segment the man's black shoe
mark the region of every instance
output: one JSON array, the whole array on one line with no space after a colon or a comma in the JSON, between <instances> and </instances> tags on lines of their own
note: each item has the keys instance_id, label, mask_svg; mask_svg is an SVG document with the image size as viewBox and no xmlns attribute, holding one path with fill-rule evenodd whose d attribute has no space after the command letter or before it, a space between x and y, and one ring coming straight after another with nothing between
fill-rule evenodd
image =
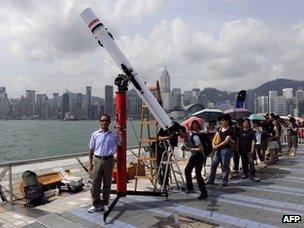
<instances>
[{"instance_id":1,"label":"man's black shoe","mask_svg":"<svg viewBox=\"0 0 304 228\"><path fill-rule=\"evenodd\" d=\"M222 183L218 186L222 187L226 187L228 185L223 183Z\"/></svg>"},{"instance_id":2,"label":"man's black shoe","mask_svg":"<svg viewBox=\"0 0 304 228\"><path fill-rule=\"evenodd\" d=\"M248 175L243 175L242 174L241 179L247 179L248 177Z\"/></svg>"},{"instance_id":3,"label":"man's black shoe","mask_svg":"<svg viewBox=\"0 0 304 228\"><path fill-rule=\"evenodd\" d=\"M188 191L185 193L189 194L193 194L197 192L194 190L187 190Z\"/></svg>"},{"instance_id":4,"label":"man's black shoe","mask_svg":"<svg viewBox=\"0 0 304 228\"><path fill-rule=\"evenodd\" d=\"M214 182L208 181L204 184L207 185L214 185Z\"/></svg>"},{"instance_id":5,"label":"man's black shoe","mask_svg":"<svg viewBox=\"0 0 304 228\"><path fill-rule=\"evenodd\" d=\"M209 196L206 194L200 194L197 199L202 200L207 198Z\"/></svg>"}]
</instances>

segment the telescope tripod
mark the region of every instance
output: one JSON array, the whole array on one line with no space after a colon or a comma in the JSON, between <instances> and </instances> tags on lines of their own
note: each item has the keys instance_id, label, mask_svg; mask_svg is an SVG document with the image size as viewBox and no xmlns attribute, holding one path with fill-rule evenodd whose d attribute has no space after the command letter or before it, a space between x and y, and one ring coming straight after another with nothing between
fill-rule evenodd
<instances>
[{"instance_id":1,"label":"telescope tripod","mask_svg":"<svg viewBox=\"0 0 304 228\"><path fill-rule=\"evenodd\" d=\"M165 151L162 153L160 161L158 165L156 180L162 180L160 184L161 186L161 191L167 191L166 185L168 184L169 180L169 175L173 174L172 175L178 189L182 190L184 188L185 184L183 174L178 164L178 160L175 155L173 149L170 144L169 140L165 140L167 141L160 141L161 147L165 148ZM178 180L177 175L179 175L180 179L180 181ZM180 183L181 180L181 185Z\"/></svg>"},{"instance_id":2,"label":"telescope tripod","mask_svg":"<svg viewBox=\"0 0 304 228\"><path fill-rule=\"evenodd\" d=\"M168 192L166 191L153 192L147 191L135 191L127 190L127 183L126 148L127 139L126 130L126 122L127 118L126 111L126 95L128 88L129 78L125 75L119 74L115 80L115 85L117 85L118 89L116 93L116 123L120 126L121 144L117 148L117 190L111 190L111 194L116 194L116 198L114 200L110 205L108 210L103 215L103 221L105 224L107 218L114 208L120 198L129 195L155 196L165 197L168 198Z\"/></svg>"}]
</instances>

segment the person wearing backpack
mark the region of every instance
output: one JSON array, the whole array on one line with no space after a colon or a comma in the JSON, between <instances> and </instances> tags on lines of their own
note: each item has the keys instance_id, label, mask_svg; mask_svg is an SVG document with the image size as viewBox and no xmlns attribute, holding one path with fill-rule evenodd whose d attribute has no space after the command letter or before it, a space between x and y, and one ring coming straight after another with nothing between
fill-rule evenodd
<instances>
[{"instance_id":1,"label":"person wearing backpack","mask_svg":"<svg viewBox=\"0 0 304 228\"><path fill-rule=\"evenodd\" d=\"M191 193L194 191L191 174L193 169L195 168L195 172L197 183L201 193L200 194L198 198L199 200L204 199L208 197L208 195L204 180L201 173L205 158L203 143L198 135L197 135L202 129L198 121L194 120L191 124L189 137L186 145L183 149L191 152L191 155L185 168L185 173L186 183L187 193Z\"/></svg>"}]
</instances>

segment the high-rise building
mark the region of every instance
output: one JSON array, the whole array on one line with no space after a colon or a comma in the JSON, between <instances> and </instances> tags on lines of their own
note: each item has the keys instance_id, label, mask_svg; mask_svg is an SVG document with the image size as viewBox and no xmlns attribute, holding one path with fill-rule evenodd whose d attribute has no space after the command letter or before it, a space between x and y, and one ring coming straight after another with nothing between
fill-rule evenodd
<instances>
[{"instance_id":1,"label":"high-rise building","mask_svg":"<svg viewBox=\"0 0 304 228\"><path fill-rule=\"evenodd\" d=\"M171 110L170 103L171 97L171 93L169 92L165 92L162 94L162 98L163 108L166 112L169 112Z\"/></svg>"},{"instance_id":2,"label":"high-rise building","mask_svg":"<svg viewBox=\"0 0 304 228\"><path fill-rule=\"evenodd\" d=\"M191 104L191 100L193 95L193 92L191 91L184 91L183 98L183 105L186 106L190 105Z\"/></svg>"},{"instance_id":3,"label":"high-rise building","mask_svg":"<svg viewBox=\"0 0 304 228\"><path fill-rule=\"evenodd\" d=\"M281 91L283 92L283 97L285 97L287 99L292 99L294 97L293 92L293 88L285 88Z\"/></svg>"},{"instance_id":4,"label":"high-rise building","mask_svg":"<svg viewBox=\"0 0 304 228\"><path fill-rule=\"evenodd\" d=\"M278 91L269 91L269 97L268 95L269 101L269 113L275 113L275 105L274 101L275 97L279 96L278 95Z\"/></svg>"},{"instance_id":5,"label":"high-rise building","mask_svg":"<svg viewBox=\"0 0 304 228\"><path fill-rule=\"evenodd\" d=\"M181 89L179 88L173 88L173 90L171 92L170 103L170 107L171 105L170 109L174 109L182 107L181 106Z\"/></svg>"},{"instance_id":6,"label":"high-rise building","mask_svg":"<svg viewBox=\"0 0 304 228\"><path fill-rule=\"evenodd\" d=\"M136 119L140 117L141 100L134 89L132 89L128 91L127 96L127 113L128 117L130 117Z\"/></svg>"},{"instance_id":7,"label":"high-rise building","mask_svg":"<svg viewBox=\"0 0 304 228\"><path fill-rule=\"evenodd\" d=\"M70 110L69 103L70 105L69 99L70 101L69 97L69 93L68 91L64 93L63 92L62 105L62 117L65 117L66 116L66 112L67 114Z\"/></svg>"},{"instance_id":8,"label":"high-rise building","mask_svg":"<svg viewBox=\"0 0 304 228\"><path fill-rule=\"evenodd\" d=\"M299 102L298 107L298 116L303 118L304 116L304 100L303 100Z\"/></svg>"},{"instance_id":9,"label":"high-rise building","mask_svg":"<svg viewBox=\"0 0 304 228\"><path fill-rule=\"evenodd\" d=\"M50 101L50 117L53 119L57 119L59 116L60 109L59 104L59 93L53 93L53 98L51 103Z\"/></svg>"},{"instance_id":10,"label":"high-rise building","mask_svg":"<svg viewBox=\"0 0 304 228\"><path fill-rule=\"evenodd\" d=\"M114 114L114 105L113 90L113 86L107 85L105 87L105 113L109 115L109 116L113 116Z\"/></svg>"},{"instance_id":11,"label":"high-rise building","mask_svg":"<svg viewBox=\"0 0 304 228\"><path fill-rule=\"evenodd\" d=\"M282 116L286 116L286 98L283 96L279 96L274 99L275 105L275 114Z\"/></svg>"},{"instance_id":12,"label":"high-rise building","mask_svg":"<svg viewBox=\"0 0 304 228\"><path fill-rule=\"evenodd\" d=\"M298 107L298 103L303 100L304 100L304 91L299 89L299 90L296 91L295 96L295 105L297 109Z\"/></svg>"},{"instance_id":13,"label":"high-rise building","mask_svg":"<svg viewBox=\"0 0 304 228\"><path fill-rule=\"evenodd\" d=\"M171 90L170 76L166 68L167 67L165 67L161 74L160 79L160 88L161 94L168 92L172 91Z\"/></svg>"},{"instance_id":14,"label":"high-rise building","mask_svg":"<svg viewBox=\"0 0 304 228\"><path fill-rule=\"evenodd\" d=\"M91 119L91 96L92 88L91 86L87 86L86 89L86 95L87 111L87 118L90 119Z\"/></svg>"},{"instance_id":15,"label":"high-rise building","mask_svg":"<svg viewBox=\"0 0 304 228\"><path fill-rule=\"evenodd\" d=\"M47 109L49 108L49 104L47 95L45 94L36 94L36 102L35 107L36 115L38 115L40 119L41 118L48 118L48 113ZM25 99L25 104L26 102L26 97ZM48 104L45 104L46 103Z\"/></svg>"},{"instance_id":16,"label":"high-rise building","mask_svg":"<svg viewBox=\"0 0 304 228\"><path fill-rule=\"evenodd\" d=\"M0 87L0 119L6 119L8 118L9 106L9 99L6 92L6 88L4 87Z\"/></svg>"},{"instance_id":17,"label":"high-rise building","mask_svg":"<svg viewBox=\"0 0 304 228\"><path fill-rule=\"evenodd\" d=\"M201 90L197 88L194 88L192 91L192 96L190 104L192 104L201 103L199 97L200 99Z\"/></svg>"},{"instance_id":18,"label":"high-rise building","mask_svg":"<svg viewBox=\"0 0 304 228\"><path fill-rule=\"evenodd\" d=\"M257 103L258 109L258 113L268 113L269 109L268 110L269 102L268 96L260 96L256 98L258 99L257 100L258 104Z\"/></svg>"},{"instance_id":19,"label":"high-rise building","mask_svg":"<svg viewBox=\"0 0 304 228\"><path fill-rule=\"evenodd\" d=\"M75 115L76 119L82 119L82 93L77 93L76 98L76 111Z\"/></svg>"},{"instance_id":20,"label":"high-rise building","mask_svg":"<svg viewBox=\"0 0 304 228\"><path fill-rule=\"evenodd\" d=\"M26 90L26 98L25 96L27 105L26 108L27 108L26 112L26 116L30 117L34 115L35 113L35 91L33 90Z\"/></svg>"},{"instance_id":21,"label":"high-rise building","mask_svg":"<svg viewBox=\"0 0 304 228\"><path fill-rule=\"evenodd\" d=\"M289 114L293 116L294 115L294 111L295 107L294 99L286 99L286 115L290 115Z\"/></svg>"},{"instance_id":22,"label":"high-rise building","mask_svg":"<svg viewBox=\"0 0 304 228\"><path fill-rule=\"evenodd\" d=\"M45 119L49 119L50 106L50 102L46 94L45 95L42 105L42 118Z\"/></svg>"},{"instance_id":23,"label":"high-rise building","mask_svg":"<svg viewBox=\"0 0 304 228\"><path fill-rule=\"evenodd\" d=\"M91 105L91 109L90 113L91 113L90 119L93 120L98 120L99 116L98 105L94 104L95 105Z\"/></svg>"}]
</instances>

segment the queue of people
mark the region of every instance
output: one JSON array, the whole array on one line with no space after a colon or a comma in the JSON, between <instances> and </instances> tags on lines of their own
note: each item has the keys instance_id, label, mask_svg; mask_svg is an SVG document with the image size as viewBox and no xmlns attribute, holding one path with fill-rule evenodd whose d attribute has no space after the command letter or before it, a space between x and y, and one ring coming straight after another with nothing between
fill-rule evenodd
<instances>
[{"instance_id":1,"label":"queue of people","mask_svg":"<svg viewBox=\"0 0 304 228\"><path fill-rule=\"evenodd\" d=\"M265 166L276 164L279 159L279 155L282 151L281 134L282 136L282 124L279 116L272 114L265 114L265 121L251 121L247 118L237 120L237 124L232 121L229 114L224 114L219 118L220 126L216 128L216 120L210 121L206 132L202 132L202 127L197 120L192 121L188 132L185 127L175 123L173 124L175 134L170 134L162 129L158 132L156 145L157 149L157 166L162 165L159 158L161 158L169 145L173 149L178 146L178 137L185 139L181 150L191 153L187 164L184 171L186 182L186 190L188 194L195 193L192 181L192 172L195 168L195 176L200 193L197 199L202 200L209 196L205 185L214 185L218 166L221 165L222 174L220 186L224 187L228 185L229 180L233 174L238 176L240 170L239 165L240 157L242 165L242 174L239 178L248 179L258 182L260 179L256 177L256 173L255 166L258 161ZM114 155L116 150L116 146L121 144L120 126L116 126L116 132L111 131L109 127L111 120L110 116L103 114L99 118L100 129L94 132L91 136L89 147L89 170L92 181L92 206L87 210L90 213L102 210L107 211L108 209L112 175L114 164ZM290 116L287 133L288 145L288 153L293 156L297 154L299 128L294 118ZM201 173L202 169L206 162L208 155L211 155L211 165L210 174L206 183ZM165 173L161 173L159 181L160 184L165 181L165 186L169 185L169 179L168 177L170 170ZM232 157L234 165L232 173L230 166ZM101 189L101 184L103 188L102 192L103 196L102 200L100 199Z\"/></svg>"},{"instance_id":2,"label":"queue of people","mask_svg":"<svg viewBox=\"0 0 304 228\"><path fill-rule=\"evenodd\" d=\"M218 166L220 165L222 172L220 186L224 187L228 185L229 179L236 177L243 179L248 179L252 181L259 182L260 178L256 176L256 172L255 165L260 164L265 167L276 164L279 160L279 156L282 151L282 144L281 140L282 132L282 121L278 115L270 114L265 114L265 121L249 120L248 118L238 119L236 123L232 122L231 117L226 113L219 118L220 126L216 128L216 121L210 121L205 133L209 136L210 140L212 140L213 148L211 155L211 167L209 176L206 182L200 181L201 161L203 160L205 165L206 157L202 158L204 154L204 145L206 142L197 136L194 144L192 141L192 146L181 148L191 153L188 163L185 169L186 185L189 193L193 190L191 174L194 167L196 168L195 172L195 176L202 194L207 197L199 197L199 199L208 197L207 191L205 191L205 185L214 185ZM298 134L299 128L294 118L290 116L289 121L287 134L288 144L288 153L292 156L296 155L298 144ZM188 141L185 139L185 145L188 145L192 134L196 134L201 128L196 120L190 126ZM240 169L239 164L240 158L242 166L242 174L239 174ZM230 168L231 162L231 158L233 158L233 168L232 173ZM196 167L194 164L198 164Z\"/></svg>"}]
</instances>

